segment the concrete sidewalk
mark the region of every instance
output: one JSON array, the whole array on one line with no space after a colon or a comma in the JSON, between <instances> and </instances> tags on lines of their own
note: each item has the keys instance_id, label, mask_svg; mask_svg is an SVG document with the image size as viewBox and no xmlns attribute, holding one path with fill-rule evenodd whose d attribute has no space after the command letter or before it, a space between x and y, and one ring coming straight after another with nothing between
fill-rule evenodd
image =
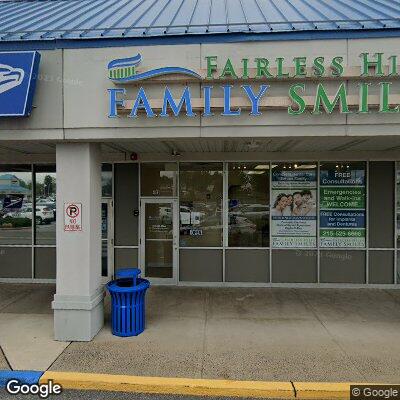
<instances>
[{"instance_id":1,"label":"concrete sidewalk","mask_svg":"<svg viewBox=\"0 0 400 400\"><path fill-rule=\"evenodd\" d=\"M400 292L394 290L348 289L243 289L163 287L152 287L148 293L147 312L147 330L137 338L119 338L111 336L108 312L106 316L106 325L91 343L72 343L64 350L66 344L52 341L50 325L46 337L54 358L50 370L153 376L276 381L365 381L399 383L400 371ZM50 287L34 286L29 299L23 297L0 309L0 344L10 362L14 348L8 343L12 338L4 339L2 325L7 315L14 318L18 311L24 311L28 334L34 320L48 314L37 314L39 302L44 309L45 298L51 301ZM31 307L35 313L29 314L26 306L35 299L38 305Z\"/></svg>"},{"instance_id":2,"label":"concrete sidewalk","mask_svg":"<svg viewBox=\"0 0 400 400\"><path fill-rule=\"evenodd\" d=\"M19 285L13 284L0 284L0 345L2 352L0 350L0 369L6 369L11 365L12 369L19 370L46 370L69 344L68 342L57 342L53 340L53 314L51 308L51 303L55 290L55 285L43 284L44 285L28 284Z\"/></svg>"}]
</instances>

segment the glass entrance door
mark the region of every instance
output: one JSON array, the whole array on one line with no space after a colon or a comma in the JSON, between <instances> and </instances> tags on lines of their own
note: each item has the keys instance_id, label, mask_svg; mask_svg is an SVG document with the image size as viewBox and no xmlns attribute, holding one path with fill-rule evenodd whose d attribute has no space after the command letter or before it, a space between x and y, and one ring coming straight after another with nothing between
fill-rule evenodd
<instances>
[{"instance_id":1,"label":"glass entrance door","mask_svg":"<svg viewBox=\"0 0 400 400\"><path fill-rule=\"evenodd\" d=\"M171 199L142 199L141 204L141 213L142 217L141 222L141 264L145 276L154 282L171 283L176 283L177 257L178 244L177 219L177 200Z\"/></svg>"}]
</instances>

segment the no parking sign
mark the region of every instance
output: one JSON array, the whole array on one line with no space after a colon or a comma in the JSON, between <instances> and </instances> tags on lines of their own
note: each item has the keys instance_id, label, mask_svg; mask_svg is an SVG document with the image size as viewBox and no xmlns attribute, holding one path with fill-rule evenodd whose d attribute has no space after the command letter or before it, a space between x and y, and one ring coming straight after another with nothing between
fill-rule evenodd
<instances>
[{"instance_id":1,"label":"no parking sign","mask_svg":"<svg viewBox=\"0 0 400 400\"><path fill-rule=\"evenodd\" d=\"M78 231L82 231L82 203L64 203L64 231L71 231L69 232Z\"/></svg>"}]
</instances>

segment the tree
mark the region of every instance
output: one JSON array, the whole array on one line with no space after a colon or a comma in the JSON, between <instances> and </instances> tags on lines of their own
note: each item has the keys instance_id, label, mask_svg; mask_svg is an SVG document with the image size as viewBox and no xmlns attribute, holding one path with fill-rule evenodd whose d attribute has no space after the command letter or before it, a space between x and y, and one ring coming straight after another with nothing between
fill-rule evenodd
<instances>
[{"instance_id":1,"label":"tree","mask_svg":"<svg viewBox=\"0 0 400 400\"><path fill-rule=\"evenodd\" d=\"M53 191L53 177L50 175L46 175L44 178L44 196L49 196Z\"/></svg>"}]
</instances>

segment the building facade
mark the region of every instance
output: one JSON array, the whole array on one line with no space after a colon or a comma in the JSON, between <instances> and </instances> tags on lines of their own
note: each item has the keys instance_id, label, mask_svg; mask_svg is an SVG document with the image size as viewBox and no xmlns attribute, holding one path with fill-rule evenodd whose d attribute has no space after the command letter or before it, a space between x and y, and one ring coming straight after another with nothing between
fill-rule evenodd
<instances>
[{"instance_id":1,"label":"building facade","mask_svg":"<svg viewBox=\"0 0 400 400\"><path fill-rule=\"evenodd\" d=\"M128 28L125 19L133 18L121 1L103 10L101 1L66 10L62 8L69 2L11 2L0 5L4 25L0 34L0 282L58 282L54 302L56 339L91 340L103 323L103 285L119 268L136 265L155 284L225 286L400 287L400 249L398 241L398 218L400 98L398 51L400 41L396 11L390 7L366 6L366 16L338 17L327 16L327 7L321 6L319 20L313 15L311 2L302 1L302 20L283 18L285 10L273 20L261 23L260 16L243 13L239 21L219 23L222 12L209 7L214 23L177 23L187 2L170 14L166 5L157 12L143 2L129 3L153 22ZM45 23L36 15L40 6L49 20ZM21 54L30 58L31 68L24 68ZM101 19L100 14L116 6L115 13ZM168 25L161 29L159 21L168 14ZM18 111L20 96L16 91L21 89L23 107Z\"/></svg>"}]
</instances>

